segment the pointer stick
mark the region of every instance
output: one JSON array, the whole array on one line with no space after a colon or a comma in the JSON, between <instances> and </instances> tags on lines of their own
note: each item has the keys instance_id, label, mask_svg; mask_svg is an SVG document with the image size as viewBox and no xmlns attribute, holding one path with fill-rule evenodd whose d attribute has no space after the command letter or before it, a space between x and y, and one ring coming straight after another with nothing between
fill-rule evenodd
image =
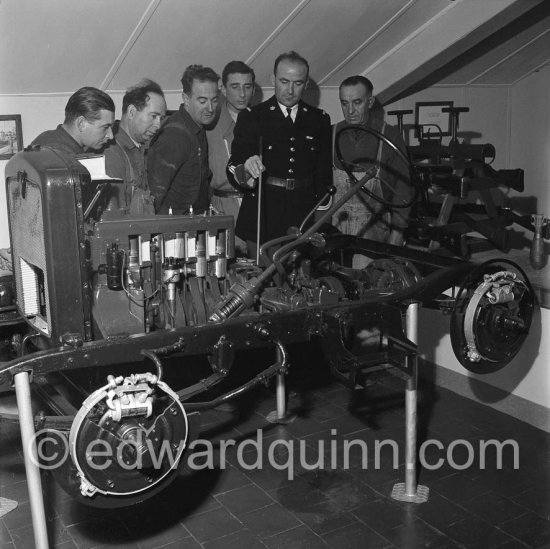
<instances>
[{"instance_id":1,"label":"pointer stick","mask_svg":"<svg viewBox=\"0 0 550 549\"><path fill-rule=\"evenodd\" d=\"M262 172L260 171L258 183L258 194L257 217L257 228L256 251L256 262L259 267L260 253L260 238L261 216L262 190ZM263 165L262 158L262 136L260 136L259 147L259 155L260 161Z\"/></svg>"}]
</instances>

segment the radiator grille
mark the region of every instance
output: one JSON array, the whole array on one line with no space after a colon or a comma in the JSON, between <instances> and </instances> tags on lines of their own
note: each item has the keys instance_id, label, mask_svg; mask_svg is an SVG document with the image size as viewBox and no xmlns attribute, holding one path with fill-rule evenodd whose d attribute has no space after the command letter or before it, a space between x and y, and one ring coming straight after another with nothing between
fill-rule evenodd
<instances>
[{"instance_id":1,"label":"radiator grille","mask_svg":"<svg viewBox=\"0 0 550 549\"><path fill-rule=\"evenodd\" d=\"M48 284L48 271L44 235L44 224L42 212L42 196L39 188L27 179L25 183L25 198L22 194L22 184L15 178L8 181L10 223L12 235L13 262L17 291L17 304L20 311L35 328L47 335L51 335L51 325Z\"/></svg>"}]
</instances>

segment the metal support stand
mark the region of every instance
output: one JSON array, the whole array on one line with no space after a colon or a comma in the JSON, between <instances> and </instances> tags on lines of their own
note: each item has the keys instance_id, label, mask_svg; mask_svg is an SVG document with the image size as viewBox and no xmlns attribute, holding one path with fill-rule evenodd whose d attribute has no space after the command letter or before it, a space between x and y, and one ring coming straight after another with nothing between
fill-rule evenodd
<instances>
[{"instance_id":1,"label":"metal support stand","mask_svg":"<svg viewBox=\"0 0 550 549\"><path fill-rule=\"evenodd\" d=\"M394 500L418 503L427 502L429 495L429 490L428 486L417 485L417 461L416 457L417 429L417 379L418 363L417 356L413 356L412 371L406 383L405 407L406 417L406 460L405 483L398 483L394 485L391 496ZM416 344L418 343L418 316L419 302L412 302L408 307L406 315L406 334L409 340Z\"/></svg>"},{"instance_id":2,"label":"metal support stand","mask_svg":"<svg viewBox=\"0 0 550 549\"><path fill-rule=\"evenodd\" d=\"M277 409L269 413L266 418L271 423L287 424L295 420L296 414L287 414L287 400L285 380L285 374L279 373L276 377L276 401ZM282 353L278 346L276 350L277 354L277 360L282 362Z\"/></svg>"},{"instance_id":3,"label":"metal support stand","mask_svg":"<svg viewBox=\"0 0 550 549\"><path fill-rule=\"evenodd\" d=\"M29 372L20 372L14 376L16 394L24 459L29 495L34 537L36 549L49 549L48 538L40 472L35 436L34 423L34 417L32 409Z\"/></svg>"}]
</instances>

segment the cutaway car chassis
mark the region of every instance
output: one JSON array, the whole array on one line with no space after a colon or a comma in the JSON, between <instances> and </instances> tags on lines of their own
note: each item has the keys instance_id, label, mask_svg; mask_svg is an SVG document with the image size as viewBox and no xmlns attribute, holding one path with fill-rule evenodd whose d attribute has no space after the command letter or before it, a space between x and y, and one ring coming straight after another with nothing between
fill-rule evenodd
<instances>
[{"instance_id":1,"label":"cutaway car chassis","mask_svg":"<svg viewBox=\"0 0 550 549\"><path fill-rule=\"evenodd\" d=\"M41 349L35 345L44 337L32 329L21 339L18 358L0 365L0 388L15 387L18 417L3 416L20 422L35 535L38 547L48 547L35 433L49 431L68 438L69 458L54 471L54 476L74 498L93 507L120 507L139 502L162 490L176 475L190 441L198 435L200 412L233 399L275 377L277 390L277 408L274 419L283 422L286 415L285 376L289 368L288 345L318 341L334 376L352 388L374 369L391 366L406 379L406 451L405 482L394 486L393 498L420 503L428 498L428 489L417 484L416 466L417 350L418 308L436 308L449 317L453 350L463 366L478 373L493 372L505 366L517 354L529 330L534 304L532 288L522 269L505 259L480 264L338 234L324 230L333 212L362 187L363 179L352 184L348 192L306 230L295 230L277 242L274 254L268 243L262 250L265 266L238 261L229 262L226 276L196 284L188 302L171 299L183 278L199 278L199 266L194 270L172 261L159 262L159 273L152 278L158 286L153 295L168 302L165 325L130 335L116 334L96 339L68 334L57 346ZM100 438L120 450L139 436L144 435L149 446L133 447L146 462L145 468L128 473L114 466L97 471L82 448L89 442ZM274 348L276 360L247 382L212 399L208 392L240 365L234 363L237 351ZM185 369L188 357L208 355L210 375L181 387L169 387L165 381L167 369ZM48 409L35 416L32 408L31 391L47 394L39 389L62 384L82 395L76 404L60 395L47 399ZM168 440L176 452L174 461L150 467L151 452L164 440ZM108 371L105 385L86 392L75 382L74 373L91 377L99 371ZM366 353L356 351L353 342L360 332L368 332L375 342ZM352 255L365 255L370 261L363 270L349 267ZM133 236L147 220L130 220L119 227L131 226ZM210 220L196 219L198 231Z\"/></svg>"}]
</instances>

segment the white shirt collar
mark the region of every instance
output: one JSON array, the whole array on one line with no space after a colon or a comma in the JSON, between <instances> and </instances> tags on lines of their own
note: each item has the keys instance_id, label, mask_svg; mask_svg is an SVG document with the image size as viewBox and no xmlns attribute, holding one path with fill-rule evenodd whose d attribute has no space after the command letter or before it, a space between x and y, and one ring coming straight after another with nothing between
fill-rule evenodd
<instances>
[{"instance_id":1,"label":"white shirt collar","mask_svg":"<svg viewBox=\"0 0 550 549\"><path fill-rule=\"evenodd\" d=\"M292 118L293 122L295 122L297 114L298 108L298 103L291 107L291 111L290 115ZM285 117L287 116L287 107L279 102L277 102L282 112Z\"/></svg>"}]
</instances>

